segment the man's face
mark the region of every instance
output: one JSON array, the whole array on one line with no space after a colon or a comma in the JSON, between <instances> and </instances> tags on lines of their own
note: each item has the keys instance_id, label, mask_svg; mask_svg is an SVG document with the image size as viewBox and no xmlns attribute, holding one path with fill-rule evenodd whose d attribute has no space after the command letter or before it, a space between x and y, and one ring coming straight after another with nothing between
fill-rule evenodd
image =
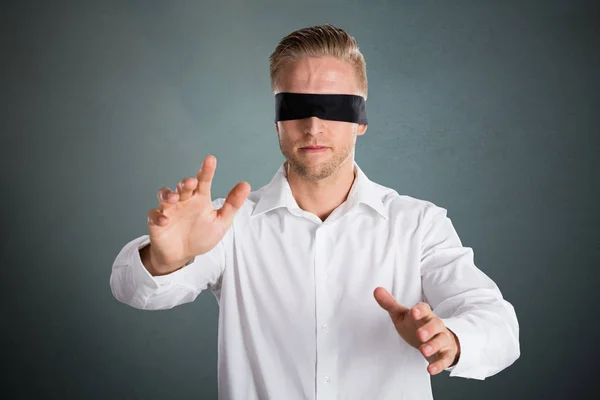
<instances>
[{"instance_id":1,"label":"man's face","mask_svg":"<svg viewBox=\"0 0 600 400\"><path fill-rule=\"evenodd\" d=\"M343 165L353 162L354 150L357 135L362 135L366 131L367 125L339 121L323 120L316 117L311 117L297 120L278 121L276 125L281 150L289 165L299 176L311 180L321 180L336 172ZM361 95L358 83L357 75L349 63L330 57L319 58L305 57L292 64L288 64L280 71L278 88L275 93L284 92L325 94L348 94ZM309 147L322 146L316 149Z\"/></svg>"}]
</instances>

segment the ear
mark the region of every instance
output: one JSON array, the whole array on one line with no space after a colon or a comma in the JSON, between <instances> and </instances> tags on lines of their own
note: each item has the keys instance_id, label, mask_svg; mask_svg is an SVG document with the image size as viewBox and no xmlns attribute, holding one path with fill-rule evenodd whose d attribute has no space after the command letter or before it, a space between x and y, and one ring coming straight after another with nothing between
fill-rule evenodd
<instances>
[{"instance_id":1,"label":"ear","mask_svg":"<svg viewBox=\"0 0 600 400\"><path fill-rule=\"evenodd\" d=\"M367 125L365 124L358 124L357 135L363 135L367 130Z\"/></svg>"},{"instance_id":2,"label":"ear","mask_svg":"<svg viewBox=\"0 0 600 400\"><path fill-rule=\"evenodd\" d=\"M279 134L279 129L278 124L279 123L275 122L275 126L277 134Z\"/></svg>"}]
</instances>

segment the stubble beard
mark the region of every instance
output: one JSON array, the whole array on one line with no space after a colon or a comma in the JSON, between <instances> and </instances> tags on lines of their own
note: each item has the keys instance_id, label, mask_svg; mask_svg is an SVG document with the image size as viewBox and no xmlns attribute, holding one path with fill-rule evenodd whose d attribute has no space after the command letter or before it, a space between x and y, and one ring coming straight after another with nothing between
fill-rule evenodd
<instances>
[{"instance_id":1,"label":"stubble beard","mask_svg":"<svg viewBox=\"0 0 600 400\"><path fill-rule=\"evenodd\" d=\"M281 151L291 169L299 176L304 179L315 181L325 179L338 171L342 164L346 162L352 155L356 138L356 134L349 145L337 151L333 148L328 149L333 153L329 158L317 164L306 162L303 156L297 155L287 146L283 142L280 137L279 142Z\"/></svg>"}]
</instances>

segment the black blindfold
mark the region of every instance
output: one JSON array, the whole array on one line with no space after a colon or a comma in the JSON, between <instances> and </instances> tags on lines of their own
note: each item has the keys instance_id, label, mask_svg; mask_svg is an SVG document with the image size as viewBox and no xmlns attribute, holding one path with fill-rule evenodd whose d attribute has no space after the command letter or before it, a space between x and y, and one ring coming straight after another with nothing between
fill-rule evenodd
<instances>
[{"instance_id":1,"label":"black blindfold","mask_svg":"<svg viewBox=\"0 0 600 400\"><path fill-rule=\"evenodd\" d=\"M275 122L282 121L308 118L314 116L321 119L328 120L348 122L362 124L367 124L366 107L366 101L362 96L343 94L312 94L283 92L275 95Z\"/></svg>"}]
</instances>

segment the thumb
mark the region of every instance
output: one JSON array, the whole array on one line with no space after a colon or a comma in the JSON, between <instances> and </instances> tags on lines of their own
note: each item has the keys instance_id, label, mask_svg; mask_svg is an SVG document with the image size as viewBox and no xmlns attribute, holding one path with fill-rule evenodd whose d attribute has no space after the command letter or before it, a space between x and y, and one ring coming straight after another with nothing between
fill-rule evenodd
<instances>
[{"instance_id":1,"label":"thumb","mask_svg":"<svg viewBox=\"0 0 600 400\"><path fill-rule=\"evenodd\" d=\"M382 287L375 288L374 295L375 299L380 306L391 314L396 314L396 315L407 312L408 308L400 304L396 300L386 289Z\"/></svg>"},{"instance_id":2,"label":"thumb","mask_svg":"<svg viewBox=\"0 0 600 400\"><path fill-rule=\"evenodd\" d=\"M231 224L235 213L239 210L247 198L251 190L250 185L246 182L240 182L230 191L226 198L224 203L217 213L221 219L227 222L227 224Z\"/></svg>"}]
</instances>

